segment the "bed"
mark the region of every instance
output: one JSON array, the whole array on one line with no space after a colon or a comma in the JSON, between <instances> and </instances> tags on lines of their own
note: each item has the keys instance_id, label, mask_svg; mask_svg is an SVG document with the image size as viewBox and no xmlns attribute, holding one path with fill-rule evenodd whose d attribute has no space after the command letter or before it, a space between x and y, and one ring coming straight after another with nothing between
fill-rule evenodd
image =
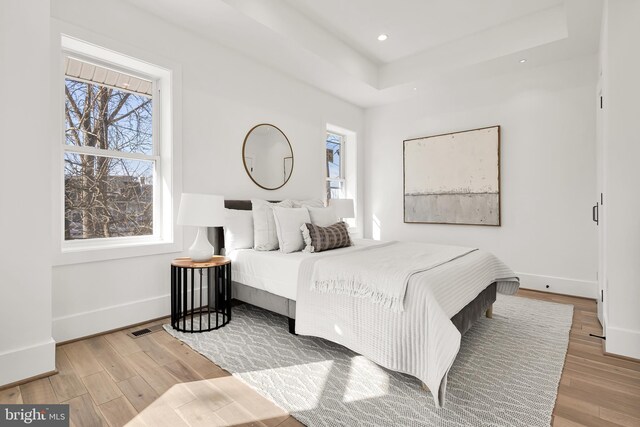
<instances>
[{"instance_id":1,"label":"bed","mask_svg":"<svg viewBox=\"0 0 640 427\"><path fill-rule=\"evenodd\" d=\"M431 390L437 407L445 403L446 375L459 348L459 339L481 316L491 317L497 292L514 293L517 288L517 278L492 255L478 251L441 267L415 275L417 279L412 279L407 289L407 311L403 313L380 309L361 298L351 298L335 294L314 292L307 286L313 266L317 259L373 247L377 249L378 242L355 239L353 247L333 250L326 253L312 254L300 252L285 254L275 251L254 251L250 249L240 249L227 254L232 260L232 295L236 299L289 317L289 332L321 337L341 344L387 368L415 376ZM417 284L421 280L437 281L444 300L451 280L464 284L471 282L469 291L473 297L461 304L459 299L451 298L444 304L447 315L445 319L439 307L427 309L423 302L434 298L420 294L425 287ZM499 280L487 282L486 278L469 279L471 273L482 263L495 263ZM229 209L251 210L251 202L247 200L226 200L225 205ZM216 248L224 248L224 235L221 228L210 230L210 237ZM445 357L435 357L428 348L447 348ZM428 359L430 367L423 364L421 359ZM421 341L433 341L428 346ZM408 348L407 354L397 356ZM430 313L431 320L423 313ZM415 304L408 301L422 301Z\"/></svg>"}]
</instances>

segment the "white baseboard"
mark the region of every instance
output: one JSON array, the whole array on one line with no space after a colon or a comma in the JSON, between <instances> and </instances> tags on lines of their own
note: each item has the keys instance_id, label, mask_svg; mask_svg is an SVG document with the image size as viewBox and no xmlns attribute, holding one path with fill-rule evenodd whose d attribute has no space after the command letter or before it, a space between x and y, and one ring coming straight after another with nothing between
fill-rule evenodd
<instances>
[{"instance_id":1,"label":"white baseboard","mask_svg":"<svg viewBox=\"0 0 640 427\"><path fill-rule=\"evenodd\" d=\"M78 313L53 319L53 338L58 342L62 342L88 336L142 322L164 316L168 316L170 312L170 294L164 295L102 308L96 310ZM536 275L524 273L516 273L519 278L522 288L597 299L597 282L586 281L548 276Z\"/></svg>"},{"instance_id":2,"label":"white baseboard","mask_svg":"<svg viewBox=\"0 0 640 427\"><path fill-rule=\"evenodd\" d=\"M609 353L632 358L640 360L640 331L608 326L606 329L606 339L605 344L606 352Z\"/></svg>"},{"instance_id":3,"label":"white baseboard","mask_svg":"<svg viewBox=\"0 0 640 427\"><path fill-rule=\"evenodd\" d=\"M43 342L27 347L11 350L0 354L0 386L10 384L28 378L34 377L55 370L55 341L51 338Z\"/></svg>"},{"instance_id":4,"label":"white baseboard","mask_svg":"<svg viewBox=\"0 0 640 427\"><path fill-rule=\"evenodd\" d=\"M569 295L588 298L597 299L598 295L598 285L596 281L588 281L549 276L538 275L523 273L515 273L520 279L520 287L526 289Z\"/></svg>"},{"instance_id":5,"label":"white baseboard","mask_svg":"<svg viewBox=\"0 0 640 427\"><path fill-rule=\"evenodd\" d=\"M96 310L79 313L53 319L53 337L58 342L62 342L88 336L157 318L170 315L170 294L103 308Z\"/></svg>"},{"instance_id":6,"label":"white baseboard","mask_svg":"<svg viewBox=\"0 0 640 427\"><path fill-rule=\"evenodd\" d=\"M68 315L53 319L53 337L58 343L97 334L170 315L171 299L170 293L159 296L101 308L95 310ZM207 287L203 286L203 294L207 293ZM188 291L188 299L192 293ZM196 296L196 303L200 297ZM196 295L200 291L196 290Z\"/></svg>"}]
</instances>

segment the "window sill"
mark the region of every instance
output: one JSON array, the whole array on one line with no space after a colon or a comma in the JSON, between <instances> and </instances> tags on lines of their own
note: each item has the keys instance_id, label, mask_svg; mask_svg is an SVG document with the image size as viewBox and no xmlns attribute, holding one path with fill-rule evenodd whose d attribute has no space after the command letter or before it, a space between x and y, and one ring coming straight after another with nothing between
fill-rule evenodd
<instances>
[{"instance_id":1,"label":"window sill","mask_svg":"<svg viewBox=\"0 0 640 427\"><path fill-rule=\"evenodd\" d=\"M71 248L58 248L53 257L53 266L58 266L94 262L99 262L111 260L164 254L182 252L182 246L181 242L172 242L156 240L152 241L140 242L116 243L109 245L81 245Z\"/></svg>"}]
</instances>

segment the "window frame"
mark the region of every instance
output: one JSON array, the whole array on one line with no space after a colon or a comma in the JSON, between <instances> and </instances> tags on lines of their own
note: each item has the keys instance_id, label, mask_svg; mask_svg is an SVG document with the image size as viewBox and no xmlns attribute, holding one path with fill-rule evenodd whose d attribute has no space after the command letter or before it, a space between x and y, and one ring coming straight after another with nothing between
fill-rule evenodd
<instances>
[{"instance_id":1,"label":"window frame","mask_svg":"<svg viewBox=\"0 0 640 427\"><path fill-rule=\"evenodd\" d=\"M149 53L64 23L59 23L52 28L59 38L59 54L52 57L54 64L51 71L52 93L52 107L57 118L55 127L58 150L54 151L52 167L53 221L53 251L52 262L54 266L180 252L182 248L182 228L174 226L177 209L174 202L181 192L181 175L174 172L181 162L181 147L173 142L181 134L181 66ZM151 80L153 84L152 94L153 102L152 117L154 154L158 156L154 170L154 234L143 236L120 236L104 238L65 240L64 209L64 154L69 151L65 138L65 109L64 98L65 76L64 59L67 55L72 57L131 75ZM84 147L88 154L104 155L106 150ZM116 157L138 157L133 153L125 153L114 150Z\"/></svg>"},{"instance_id":2,"label":"window frame","mask_svg":"<svg viewBox=\"0 0 640 427\"><path fill-rule=\"evenodd\" d=\"M359 156L359 141L357 132L348 128L330 123L326 123L323 145L324 154L323 157L324 166L326 169L326 142L328 133L341 136L342 162L341 166L342 170L343 193L341 197L354 200L354 204L355 218L345 220L349 226L349 230L352 235L362 237L362 231L361 227L363 220L360 195L363 190L361 186L362 182L360 178L362 172L359 168L358 160ZM326 187L327 178L325 175L324 186L324 197L326 204L328 201Z\"/></svg>"},{"instance_id":3,"label":"window frame","mask_svg":"<svg viewBox=\"0 0 640 427\"><path fill-rule=\"evenodd\" d=\"M65 157L66 153L73 153L112 158L145 161L153 161L153 231L150 235L136 236L120 236L84 239L65 240L65 198L64 187L62 193L63 222L62 229L62 249L65 251L117 246L124 244L144 244L161 240L162 236L162 226L163 222L162 211L163 191L157 191L161 184L162 178L162 166L160 150L161 141L160 132L160 111L161 95L158 82L159 78L135 71L72 51L63 48L63 61L68 57L103 68L149 81L152 83L152 151L151 155L90 147L69 145L63 138L62 162L63 166L63 180ZM63 84L66 85L66 79L107 87L113 86L93 82L78 78L69 76L63 73ZM116 90L138 94L137 92L125 90L114 86ZM67 130L65 125L63 133Z\"/></svg>"},{"instance_id":4,"label":"window frame","mask_svg":"<svg viewBox=\"0 0 640 427\"><path fill-rule=\"evenodd\" d=\"M326 184L335 181L342 183L342 190L345 194L346 197L346 187L347 183L346 178L346 144L346 135L327 129L325 133L325 139L324 143L325 147L325 167L326 165L326 148L327 140L329 135L334 135L340 137L339 147L340 145L340 174L339 178L332 178L328 176L325 177L325 202L329 201L328 193L326 189Z\"/></svg>"}]
</instances>

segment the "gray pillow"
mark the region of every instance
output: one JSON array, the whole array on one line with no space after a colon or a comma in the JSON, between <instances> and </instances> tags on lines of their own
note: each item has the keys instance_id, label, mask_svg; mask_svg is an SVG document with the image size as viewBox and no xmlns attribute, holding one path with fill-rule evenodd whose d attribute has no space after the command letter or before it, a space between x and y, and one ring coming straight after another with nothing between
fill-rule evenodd
<instances>
[{"instance_id":1,"label":"gray pillow","mask_svg":"<svg viewBox=\"0 0 640 427\"><path fill-rule=\"evenodd\" d=\"M348 225L344 222L339 222L327 227L322 227L309 223L304 224L301 228L306 247L304 248L304 252L318 252L345 247L353 245L348 231Z\"/></svg>"}]
</instances>

